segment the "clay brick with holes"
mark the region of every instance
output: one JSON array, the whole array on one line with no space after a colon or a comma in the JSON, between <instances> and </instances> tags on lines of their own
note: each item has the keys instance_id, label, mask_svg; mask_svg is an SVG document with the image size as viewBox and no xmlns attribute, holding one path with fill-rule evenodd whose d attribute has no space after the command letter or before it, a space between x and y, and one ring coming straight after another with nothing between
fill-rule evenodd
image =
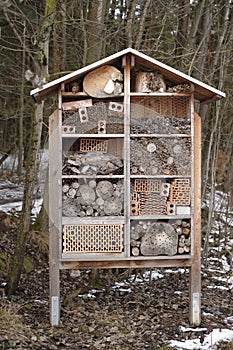
<instances>
[{"instance_id":1,"label":"clay brick with holes","mask_svg":"<svg viewBox=\"0 0 233 350\"><path fill-rule=\"evenodd\" d=\"M175 179L172 183L170 187L170 194L169 199L171 203L178 205L185 206L189 206L190 204L190 195L191 197L190 190L191 190L190 185L190 179Z\"/></svg>"},{"instance_id":2,"label":"clay brick with holes","mask_svg":"<svg viewBox=\"0 0 233 350\"><path fill-rule=\"evenodd\" d=\"M156 193L160 193L162 188L162 181L160 180L155 179L151 180L147 179L136 179L134 183L134 191L137 192L147 193L151 192Z\"/></svg>"},{"instance_id":3,"label":"clay brick with holes","mask_svg":"<svg viewBox=\"0 0 233 350\"><path fill-rule=\"evenodd\" d=\"M123 251L123 224L97 224L95 225L63 225L63 253L88 253L121 252Z\"/></svg>"},{"instance_id":4,"label":"clay brick with holes","mask_svg":"<svg viewBox=\"0 0 233 350\"><path fill-rule=\"evenodd\" d=\"M98 152L107 153L108 142L107 140L103 140L91 139L82 138L80 141L80 151L83 152Z\"/></svg>"}]
</instances>

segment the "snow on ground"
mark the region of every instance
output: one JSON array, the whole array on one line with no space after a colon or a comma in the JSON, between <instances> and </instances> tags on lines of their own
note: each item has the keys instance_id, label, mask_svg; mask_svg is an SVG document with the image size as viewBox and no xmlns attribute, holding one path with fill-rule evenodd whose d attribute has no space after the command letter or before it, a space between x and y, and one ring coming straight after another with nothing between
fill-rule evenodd
<instances>
[{"instance_id":1,"label":"snow on ground","mask_svg":"<svg viewBox=\"0 0 233 350\"><path fill-rule=\"evenodd\" d=\"M177 350L188 349L212 350L220 341L233 341L233 330L229 329L233 323L233 315L229 315L225 320L226 328L224 329L215 328L208 334L206 334L207 328L188 328L180 327L184 335L189 332L197 333L197 337L193 339L187 339L183 341L172 340L169 345ZM6 179L0 179L0 210L8 213L12 213L16 212L20 213L22 205L23 191L23 184L17 184ZM231 271L231 267L228 262L225 256L221 254L220 258L209 257L209 272L213 275L212 279L213 283L208 286L208 288L219 288L223 290L233 290L233 276L227 279L226 272ZM146 272L141 276L132 275L129 279L121 283L117 282L111 287L114 289L126 293L131 293L132 291L130 287L131 283L144 283L154 279L162 278L165 276L156 270ZM218 233L219 227L223 225L222 222L228 223L228 227L232 227L233 225L232 215L228 213L225 214L223 210L224 206L223 201L227 199L225 195L217 191L215 205L218 206L221 212L221 218L223 219L221 223L215 222L213 230ZM34 218L39 211L42 203L42 198L37 197L32 214ZM41 167L40 176L43 184L45 177L45 170L47 166L47 157L45 153L42 169ZM80 295L80 297L95 298L96 294L101 291L92 289L87 295ZM223 269L221 270L215 268L216 260L221 262ZM229 249L232 249L233 241L229 239L228 242ZM164 273L176 273L174 270L166 269ZM176 272L184 273L184 269L179 268ZM200 338L202 333L205 334L201 343ZM221 252L221 244L219 247L211 249L217 249ZM218 286L214 281L219 281ZM173 293L181 293L180 291L176 291ZM41 195L44 192L40 191Z\"/></svg>"},{"instance_id":2,"label":"snow on ground","mask_svg":"<svg viewBox=\"0 0 233 350\"><path fill-rule=\"evenodd\" d=\"M0 179L0 210L5 212L9 214L20 214L22 207L22 203L24 191L23 183L19 183L16 178L16 181L11 181L6 178L2 178L4 179ZM32 218L36 217L40 210L43 200L42 198L48 163L48 150L44 150L40 155L40 162L38 174L38 188L35 189L35 201L32 212ZM5 161L2 166L5 172L12 172L17 169L17 159L12 158L8 157Z\"/></svg>"},{"instance_id":3,"label":"snow on ground","mask_svg":"<svg viewBox=\"0 0 233 350\"><path fill-rule=\"evenodd\" d=\"M191 340L187 340L183 342L179 341L173 340L170 342L169 346L176 348L176 350L187 349L196 350L194 349L201 350L212 350L214 345L218 344L221 341L229 341L233 340L233 330L225 329L213 329L209 334L204 337L202 345L199 337ZM181 327L183 332L202 332L206 332L206 328L199 329L195 328L187 328Z\"/></svg>"}]
</instances>

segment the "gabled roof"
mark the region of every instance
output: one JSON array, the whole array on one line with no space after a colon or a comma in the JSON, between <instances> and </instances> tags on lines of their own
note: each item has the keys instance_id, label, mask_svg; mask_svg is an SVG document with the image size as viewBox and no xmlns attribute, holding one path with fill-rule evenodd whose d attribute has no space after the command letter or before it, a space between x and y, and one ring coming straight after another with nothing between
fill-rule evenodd
<instances>
[{"instance_id":1,"label":"gabled roof","mask_svg":"<svg viewBox=\"0 0 233 350\"><path fill-rule=\"evenodd\" d=\"M191 83L194 85L194 95L196 100L207 103L225 97L225 93L222 92L196 79L173 68L136 50L131 48L127 48L103 59L102 59L82 68L66 75L50 82L46 84L41 88L37 88L31 91L31 96L38 102L42 101L52 94L56 92L59 87L60 83L68 83L76 79L81 76L83 76L92 70L106 64L115 64L119 62L119 58L125 55L134 55L136 65L158 71L164 75L165 79L169 79L170 82L174 85L180 84Z\"/></svg>"}]
</instances>

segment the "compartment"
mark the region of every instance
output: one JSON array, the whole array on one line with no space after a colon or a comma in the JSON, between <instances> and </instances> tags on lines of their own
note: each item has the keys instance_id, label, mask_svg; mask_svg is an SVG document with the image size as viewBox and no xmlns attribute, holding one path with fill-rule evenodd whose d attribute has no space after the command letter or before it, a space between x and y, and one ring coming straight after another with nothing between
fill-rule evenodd
<instances>
[{"instance_id":1,"label":"compartment","mask_svg":"<svg viewBox=\"0 0 233 350\"><path fill-rule=\"evenodd\" d=\"M185 137L180 138L170 137L140 137L142 138L132 137L130 141L130 169L131 175L182 175L189 176L191 173L191 138Z\"/></svg>"},{"instance_id":2,"label":"compartment","mask_svg":"<svg viewBox=\"0 0 233 350\"><path fill-rule=\"evenodd\" d=\"M176 215L190 215L191 213L190 201L191 191L190 179L186 178L180 178L178 179L131 179L131 189L130 212L130 216L158 216L165 215L169 216Z\"/></svg>"},{"instance_id":3,"label":"compartment","mask_svg":"<svg viewBox=\"0 0 233 350\"><path fill-rule=\"evenodd\" d=\"M62 183L63 198L62 199L62 215L68 217L89 217L120 216L124 215L124 179L106 179L84 178L78 178L74 179L70 178L63 178Z\"/></svg>"},{"instance_id":4,"label":"compartment","mask_svg":"<svg viewBox=\"0 0 233 350\"><path fill-rule=\"evenodd\" d=\"M123 139L113 138L114 139L104 138L99 139L97 138L92 138L83 137L79 138L63 138L63 166L62 171L63 175L94 175L92 176L101 175L121 175L124 173L123 150Z\"/></svg>"},{"instance_id":5,"label":"compartment","mask_svg":"<svg viewBox=\"0 0 233 350\"><path fill-rule=\"evenodd\" d=\"M131 109L131 134L191 134L190 101L190 96L157 96L154 98L149 97L139 98L132 98Z\"/></svg>"},{"instance_id":6,"label":"compartment","mask_svg":"<svg viewBox=\"0 0 233 350\"><path fill-rule=\"evenodd\" d=\"M131 256L153 256L166 255L170 256L184 254L189 254L191 249L191 221L188 219L183 220L179 219L180 220L131 220L130 225L130 238Z\"/></svg>"},{"instance_id":7,"label":"compartment","mask_svg":"<svg viewBox=\"0 0 233 350\"><path fill-rule=\"evenodd\" d=\"M106 103L100 100L96 101L91 99L89 104L87 104L85 99L82 105L80 100L77 105L71 110L69 109L63 110L62 114L63 120L63 129L68 127L73 126L76 133L81 134L124 134L124 106L122 102L113 100Z\"/></svg>"},{"instance_id":8,"label":"compartment","mask_svg":"<svg viewBox=\"0 0 233 350\"><path fill-rule=\"evenodd\" d=\"M123 243L124 227L122 224L97 224L93 225L63 225L62 232L63 250L63 254L74 253L113 253L122 252L124 247Z\"/></svg>"}]
</instances>

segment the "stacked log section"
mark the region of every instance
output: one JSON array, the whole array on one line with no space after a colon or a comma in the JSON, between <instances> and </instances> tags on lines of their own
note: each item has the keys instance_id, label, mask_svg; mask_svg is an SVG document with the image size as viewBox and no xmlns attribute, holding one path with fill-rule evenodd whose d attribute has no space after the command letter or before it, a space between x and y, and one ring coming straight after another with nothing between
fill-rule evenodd
<instances>
[{"instance_id":1,"label":"stacked log section","mask_svg":"<svg viewBox=\"0 0 233 350\"><path fill-rule=\"evenodd\" d=\"M63 192L63 216L73 217L76 216L80 217L114 216L119 216L123 215L124 187L122 180L114 181L101 180L97 182L97 180L80 179L73 181L69 179L63 179L63 184L62 188Z\"/></svg>"},{"instance_id":2,"label":"stacked log section","mask_svg":"<svg viewBox=\"0 0 233 350\"><path fill-rule=\"evenodd\" d=\"M100 102L93 102L93 105L75 109L77 110L63 110L63 126L74 126L77 133L82 134L120 134L124 133L124 113L123 104L118 102L112 101L108 103Z\"/></svg>"},{"instance_id":3,"label":"stacked log section","mask_svg":"<svg viewBox=\"0 0 233 350\"><path fill-rule=\"evenodd\" d=\"M131 250L131 256L153 256L166 255L170 256L178 254L189 254L191 246L190 229L190 220L170 220L167 222L160 220L156 221L152 220L143 220L138 222L134 221L131 222L130 240Z\"/></svg>"},{"instance_id":4,"label":"stacked log section","mask_svg":"<svg viewBox=\"0 0 233 350\"><path fill-rule=\"evenodd\" d=\"M134 175L190 175L191 171L191 138L182 138L178 139L174 138L148 138L142 137L140 138L132 138L130 142L130 152L131 156L130 161L130 166L131 174Z\"/></svg>"}]
</instances>

